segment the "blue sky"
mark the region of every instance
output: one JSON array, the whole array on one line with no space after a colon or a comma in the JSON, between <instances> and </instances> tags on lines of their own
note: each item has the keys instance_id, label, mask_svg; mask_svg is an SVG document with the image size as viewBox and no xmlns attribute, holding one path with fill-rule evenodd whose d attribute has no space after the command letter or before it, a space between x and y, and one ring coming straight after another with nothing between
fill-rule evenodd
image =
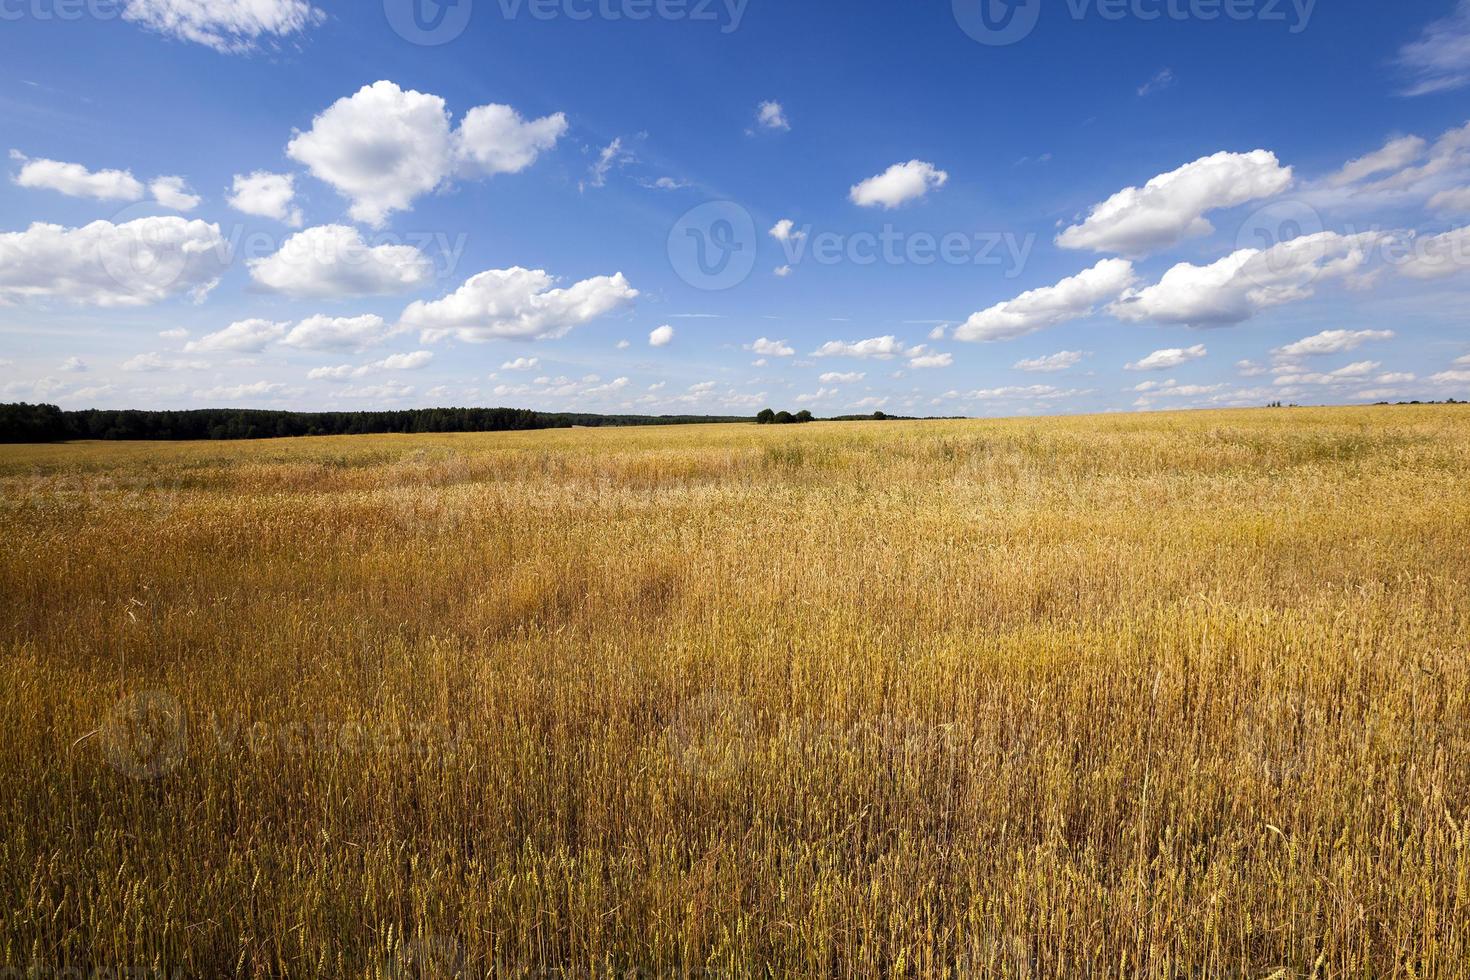
<instances>
[{"instance_id":1,"label":"blue sky","mask_svg":"<svg viewBox=\"0 0 1470 980\"><path fill-rule=\"evenodd\" d=\"M1359 0L964 0L918 4L720 0L410 0L0 0L0 356L0 398L85 407L274 407L324 409L482 405L617 412L750 414L763 407L980 416L1470 396L1470 0L1420 0L1391 7Z\"/></svg>"}]
</instances>

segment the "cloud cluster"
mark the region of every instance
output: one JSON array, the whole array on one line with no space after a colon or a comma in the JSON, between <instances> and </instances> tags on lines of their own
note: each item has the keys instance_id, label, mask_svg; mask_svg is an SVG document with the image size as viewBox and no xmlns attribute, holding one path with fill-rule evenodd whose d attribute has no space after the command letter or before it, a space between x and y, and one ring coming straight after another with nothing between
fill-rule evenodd
<instances>
[{"instance_id":1,"label":"cloud cluster","mask_svg":"<svg viewBox=\"0 0 1470 980\"><path fill-rule=\"evenodd\" d=\"M292 235L274 255L248 260L251 277L262 288L300 299L386 295L404 292L428 284L433 278L433 264L418 248L408 245L369 245L355 228L341 224L314 227Z\"/></svg>"},{"instance_id":2,"label":"cloud cluster","mask_svg":"<svg viewBox=\"0 0 1470 980\"><path fill-rule=\"evenodd\" d=\"M218 283L229 263L229 249L217 225L175 217L147 217L120 224L100 220L76 229L38 222L22 232L0 233L0 304L52 300L102 307L131 307L151 305L184 294L200 300Z\"/></svg>"},{"instance_id":3,"label":"cloud cluster","mask_svg":"<svg viewBox=\"0 0 1470 980\"><path fill-rule=\"evenodd\" d=\"M458 290L438 300L413 302L400 317L401 325L420 331L425 343L452 337L472 344L498 339L536 339L559 338L578 326L631 304L639 294L621 273L587 279L565 288L555 288L555 280L546 271L517 268L485 271L467 280Z\"/></svg>"},{"instance_id":4,"label":"cloud cluster","mask_svg":"<svg viewBox=\"0 0 1470 980\"><path fill-rule=\"evenodd\" d=\"M451 117L443 97L404 89L385 79L341 99L315 117L311 130L295 135L285 152L349 200L352 219L380 227L393 212L410 210L416 198L440 188L456 177L472 178L520 172L555 145L568 126L561 112L528 122L509 106L490 104L469 109L457 128L451 128Z\"/></svg>"},{"instance_id":5,"label":"cloud cluster","mask_svg":"<svg viewBox=\"0 0 1470 980\"><path fill-rule=\"evenodd\" d=\"M263 41L282 39L302 32L322 22L326 15L305 0L124 0L122 18L169 37L204 45L222 53L243 53L254 49Z\"/></svg>"},{"instance_id":6,"label":"cloud cluster","mask_svg":"<svg viewBox=\"0 0 1470 980\"><path fill-rule=\"evenodd\" d=\"M228 202L230 206L241 213L269 218L294 227L299 227L304 223L301 208L294 206L295 190L294 175L278 174L262 171L256 171L247 175L234 175L232 189Z\"/></svg>"},{"instance_id":7,"label":"cloud cluster","mask_svg":"<svg viewBox=\"0 0 1470 980\"><path fill-rule=\"evenodd\" d=\"M1218 152L1151 179L1142 187L1128 187L1092 207L1085 221L1067 228L1055 240L1060 247L1137 256L1173 245L1185 239L1210 234L1215 230L1204 214L1279 194L1292 184L1292 169L1281 165L1274 153L1260 149L1247 153Z\"/></svg>"},{"instance_id":8,"label":"cloud cluster","mask_svg":"<svg viewBox=\"0 0 1470 980\"><path fill-rule=\"evenodd\" d=\"M975 342L988 342L1011 339L1092 314L1099 304L1115 299L1137 280L1132 263L1123 259L1105 259L1091 268L1049 287L1038 288L974 314L953 332L956 339Z\"/></svg>"}]
</instances>

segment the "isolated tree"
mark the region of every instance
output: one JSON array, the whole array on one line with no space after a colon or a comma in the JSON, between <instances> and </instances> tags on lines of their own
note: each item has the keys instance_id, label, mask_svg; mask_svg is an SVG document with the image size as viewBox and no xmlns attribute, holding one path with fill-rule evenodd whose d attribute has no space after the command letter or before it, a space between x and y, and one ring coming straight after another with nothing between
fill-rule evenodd
<instances>
[{"instance_id":1,"label":"isolated tree","mask_svg":"<svg viewBox=\"0 0 1470 980\"><path fill-rule=\"evenodd\" d=\"M772 410L768 408L761 411L756 417L757 424L765 425L774 423L776 419L776 413Z\"/></svg>"},{"instance_id":2,"label":"isolated tree","mask_svg":"<svg viewBox=\"0 0 1470 980\"><path fill-rule=\"evenodd\" d=\"M797 413L794 419L796 423L808 423L814 421L814 418L812 414L809 410L802 410Z\"/></svg>"},{"instance_id":3,"label":"isolated tree","mask_svg":"<svg viewBox=\"0 0 1470 980\"><path fill-rule=\"evenodd\" d=\"M788 411L783 411L776 414L775 419L775 423L785 425L794 423L794 417Z\"/></svg>"}]
</instances>

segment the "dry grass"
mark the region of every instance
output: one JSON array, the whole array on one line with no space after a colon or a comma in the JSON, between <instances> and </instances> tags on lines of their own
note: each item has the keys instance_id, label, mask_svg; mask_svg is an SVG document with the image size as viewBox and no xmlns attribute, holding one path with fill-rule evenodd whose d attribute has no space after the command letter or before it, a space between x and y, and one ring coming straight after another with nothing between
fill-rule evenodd
<instances>
[{"instance_id":1,"label":"dry grass","mask_svg":"<svg viewBox=\"0 0 1470 980\"><path fill-rule=\"evenodd\" d=\"M1428 407L779 428L727 427L167 445L77 445L0 449L0 965L16 975L621 977L1467 977L1470 956L1470 410Z\"/></svg>"}]
</instances>

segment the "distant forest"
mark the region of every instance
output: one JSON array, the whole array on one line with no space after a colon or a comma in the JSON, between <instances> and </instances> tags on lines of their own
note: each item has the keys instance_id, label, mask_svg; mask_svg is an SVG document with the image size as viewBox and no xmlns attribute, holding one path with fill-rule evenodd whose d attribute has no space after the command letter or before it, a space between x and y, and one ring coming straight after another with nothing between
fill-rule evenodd
<instances>
[{"instance_id":1,"label":"distant forest","mask_svg":"<svg viewBox=\"0 0 1470 980\"><path fill-rule=\"evenodd\" d=\"M107 410L65 411L51 404L0 404L0 443L49 442L79 439L102 440L227 440L329 435L514 431L582 427L604 427L751 422L753 417L667 416L632 416L542 412L503 408L461 408L384 411L304 413L263 410L212 409L180 411L141 411Z\"/></svg>"}]
</instances>

